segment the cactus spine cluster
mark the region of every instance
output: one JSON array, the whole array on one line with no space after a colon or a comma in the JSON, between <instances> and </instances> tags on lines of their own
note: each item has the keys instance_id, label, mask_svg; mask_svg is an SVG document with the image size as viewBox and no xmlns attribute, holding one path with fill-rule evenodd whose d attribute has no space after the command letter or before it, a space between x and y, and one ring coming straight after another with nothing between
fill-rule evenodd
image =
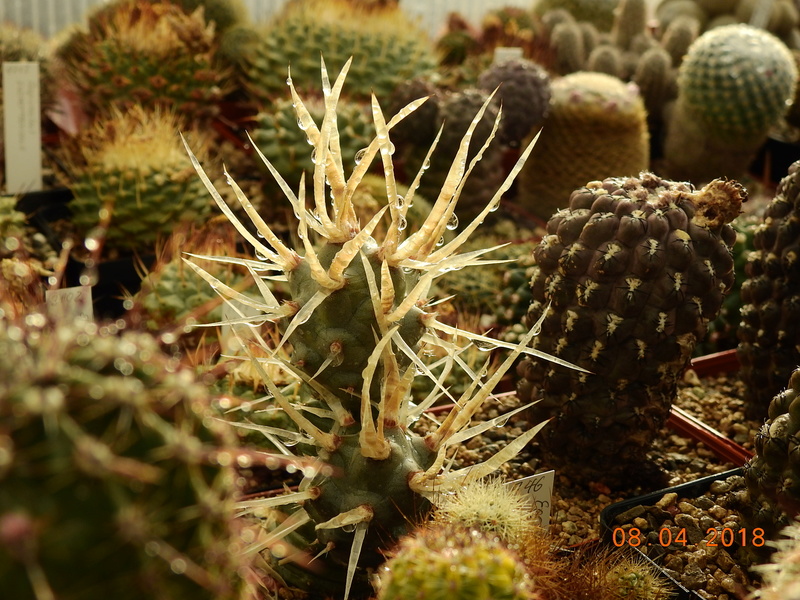
<instances>
[{"instance_id":1,"label":"cactus spine cluster","mask_svg":"<svg viewBox=\"0 0 800 600\"><path fill-rule=\"evenodd\" d=\"M80 235L98 237L98 228L104 228L107 246L127 251L152 247L159 236L167 236L178 223L198 223L208 215L212 207L201 184L196 178L177 134L181 127L181 119L170 111L146 111L138 107L127 111L115 110L80 134L68 159L70 172L64 177L74 196L69 204L74 225ZM207 143L197 145L198 153L205 155Z\"/></svg>"},{"instance_id":2,"label":"cactus spine cluster","mask_svg":"<svg viewBox=\"0 0 800 600\"><path fill-rule=\"evenodd\" d=\"M346 64L332 85L323 62L322 83L326 109L320 126L314 122L290 79L290 89L300 123L315 151L312 209L306 207L302 183L297 196L268 160L264 160L296 212L304 256L287 246L258 214L233 180L228 180L261 237L252 233L226 205L194 157L195 167L217 203L263 260L235 262L249 268L264 297L256 301L242 296L209 275L205 275L221 293L251 306L258 314L249 321L275 321L283 332L274 349L263 340L267 363L279 363L303 382L320 409L307 416L291 404L269 377L260 359L252 362L276 402L296 423L305 441L297 448L328 465L307 471L297 493L250 504L251 510L272 509L265 523L273 543L286 535L276 556L286 556L289 543L299 551L276 568L289 585L313 585L315 592L357 592L366 579L365 566L375 565L379 549L396 539L427 512L433 495L489 473L532 440L539 427L532 428L487 461L464 470L450 472L443 464L448 447L473 434L464 430L503 373L523 350L536 332L535 327L486 381L480 382L488 367L488 360L440 425L423 438L407 428L425 407L447 393L438 381L430 395L413 405L409 393L418 371L431 375L422 358L425 345L451 347L437 333L456 334L485 343L503 344L441 323L426 307L427 292L435 279L449 271L477 264L489 248L459 255L458 249L497 205L530 151L531 145L482 211L449 242L444 241L465 181L484 151L483 147L470 164L465 161L473 134L488 106L487 100L466 131L448 174L423 224L412 232L405 216L425 169L420 170L405 197L398 197L389 131L425 100L418 99L387 120L375 96L371 103L376 136L346 178L338 141L336 110L350 62ZM350 199L375 159L383 166L388 203L362 225ZM273 269L286 275L291 300L280 304L256 272ZM304 573L296 555L314 556L322 551L317 574ZM273 513L282 503L291 514L277 531L268 524L281 521ZM380 242L371 235L385 215L391 222ZM291 359L280 362L276 350L291 345ZM265 550L272 544L266 542L253 548ZM493 427L493 419L477 429Z\"/></svg>"},{"instance_id":3,"label":"cactus spine cluster","mask_svg":"<svg viewBox=\"0 0 800 600\"><path fill-rule=\"evenodd\" d=\"M525 360L519 365L519 394L523 401L541 400L529 409L532 421L555 417L539 440L553 463L569 464L571 474L611 482L626 465L639 464L655 434L667 417L681 371L687 365L696 342L705 335L706 324L716 316L734 278L731 249L737 235L728 223L738 215L746 192L737 182L717 180L698 191L688 184L668 181L648 172L638 178L613 178L592 182L572 192L569 207L556 213L547 223L547 234L533 252L537 263L531 284L533 298L528 315L530 322L544 317L541 334L535 338L533 346L585 368L592 374L574 372Z\"/></svg>"}]
</instances>

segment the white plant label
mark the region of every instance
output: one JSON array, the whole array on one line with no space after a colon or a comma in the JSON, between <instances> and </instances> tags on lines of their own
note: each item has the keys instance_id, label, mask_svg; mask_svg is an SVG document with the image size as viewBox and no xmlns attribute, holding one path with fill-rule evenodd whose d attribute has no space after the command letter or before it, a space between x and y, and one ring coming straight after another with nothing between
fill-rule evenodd
<instances>
[{"instance_id":1,"label":"white plant label","mask_svg":"<svg viewBox=\"0 0 800 600\"><path fill-rule=\"evenodd\" d=\"M2 62L2 76L6 190L7 194L15 194L41 190L43 186L42 173L40 74L39 62Z\"/></svg>"},{"instance_id":2,"label":"white plant label","mask_svg":"<svg viewBox=\"0 0 800 600\"><path fill-rule=\"evenodd\" d=\"M50 317L57 322L64 322L82 319L91 321L94 319L92 299L92 286L77 286L68 288L53 290L46 290L45 296L47 311Z\"/></svg>"},{"instance_id":3,"label":"white plant label","mask_svg":"<svg viewBox=\"0 0 800 600\"><path fill-rule=\"evenodd\" d=\"M493 64L500 64L515 59L520 59L524 58L523 48L518 47L496 47L493 56Z\"/></svg>"},{"instance_id":4,"label":"white plant label","mask_svg":"<svg viewBox=\"0 0 800 600\"><path fill-rule=\"evenodd\" d=\"M555 471L551 470L543 473L533 475L506 483L506 485L515 486L521 489L523 493L527 495L536 514L540 520L540 526L544 529L548 529L551 514L552 500L552 495Z\"/></svg>"}]
</instances>

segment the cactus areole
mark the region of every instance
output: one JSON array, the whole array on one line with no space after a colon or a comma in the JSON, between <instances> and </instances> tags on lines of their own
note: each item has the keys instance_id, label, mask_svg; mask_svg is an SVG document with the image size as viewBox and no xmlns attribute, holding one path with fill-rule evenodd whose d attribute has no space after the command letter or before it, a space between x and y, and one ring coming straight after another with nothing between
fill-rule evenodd
<instances>
[{"instance_id":1,"label":"cactus areole","mask_svg":"<svg viewBox=\"0 0 800 600\"><path fill-rule=\"evenodd\" d=\"M533 141L479 214L445 242L445 233L457 229L456 205L466 180L499 129L499 114L490 136L468 160L472 135L489 107L492 97L481 107L461 141L451 167L422 224L411 226L407 214L427 166L422 166L403 197L397 192L389 131L421 105L425 98L410 103L387 119L374 95L371 106L376 136L344 170L335 109L351 62L347 62L332 85L323 61L321 72L325 113L320 123L314 121L289 77L287 81L300 125L312 147L314 168L311 187L301 181L296 194L267 158L260 156L294 209L303 255L280 240L231 178L227 179L259 235L243 225L220 196L191 152L195 168L219 206L255 250L258 260L228 260L249 270L264 297L257 300L237 292L189 261L226 300L247 304L255 314L228 323L258 335L258 323L277 323L283 335L273 345L261 340L267 359L249 356L274 400L296 424L304 438L294 449L283 448L284 454L307 452L319 465L307 471L296 493L241 505L264 522L263 541L255 542L251 551L262 552L287 587L301 587L320 594L368 594L368 567L376 565L382 551L427 514L437 495L489 474L520 451L545 423L535 426L482 463L454 470L447 459L455 445L501 423L509 414L475 425L471 421L502 376L523 352L571 366L528 347L538 328L533 326L518 345L502 342L439 322L427 302L432 283L447 272L487 262L480 258L495 247L459 253L462 245L499 203L533 147ZM474 380L461 394L452 394L426 364L424 347L439 346L452 368L463 349L439 334L512 350L499 368L490 371L491 358L473 372ZM374 159L382 165L388 202L363 224L357 216L352 198ZM293 404L268 376L264 363L277 364L301 380L314 396L314 410ZM424 437L408 427L437 400L453 401L452 411ZM262 277L277 270L289 281L291 299L279 304ZM433 380L432 391L422 398L412 396L412 384L418 376ZM315 557L305 569L293 556ZM287 360L278 357L284 345L291 349ZM313 189L313 198L306 202L307 189ZM297 443L297 432L285 432ZM297 549L292 556L286 549L287 544Z\"/></svg>"}]
</instances>

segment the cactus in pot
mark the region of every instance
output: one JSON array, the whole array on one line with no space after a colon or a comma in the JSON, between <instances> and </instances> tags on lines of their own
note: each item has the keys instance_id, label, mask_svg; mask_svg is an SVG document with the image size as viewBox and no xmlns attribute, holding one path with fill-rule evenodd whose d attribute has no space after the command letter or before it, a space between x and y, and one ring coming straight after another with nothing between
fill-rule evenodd
<instances>
[{"instance_id":1,"label":"cactus in pot","mask_svg":"<svg viewBox=\"0 0 800 600\"><path fill-rule=\"evenodd\" d=\"M264 341L265 360L252 362L275 401L298 426L303 438L296 451L320 459L320 465L307 471L296 493L246 504L247 509L263 516L266 538L254 544L253 551L264 551L278 577L290 587L312 588L315 594L367 595L367 568L378 566L379 553L427 513L436 492L459 486L463 481L487 475L531 440L540 427L532 428L487 461L466 470L450 471L443 464L448 447L496 424L496 419L468 429L471 419L504 372L521 352L537 352L526 347L537 331L533 328L520 345L506 344L512 351L496 372L486 375L488 360L439 426L422 438L408 428L423 409L448 393L439 381L425 398L412 398L410 391L417 375L432 376L422 357L428 345L450 347L438 334L458 334L482 344L504 345L476 333L464 332L438 321L425 302L433 280L449 271L478 264L490 248L459 254L460 246L497 205L533 146L526 148L517 165L481 212L448 242L443 241L466 178L484 150L469 164L465 160L473 133L489 102L482 106L463 138L449 174L423 223L412 231L405 216L425 169L421 169L404 198L397 195L389 131L410 114L425 100L415 100L387 120L376 98L371 99L376 135L347 178L338 143L336 108L350 64L349 60L332 84L323 62L322 84L326 107L323 121L317 126L289 78L297 115L315 153L311 207L306 206L304 184L296 195L267 159L263 160L296 211L303 255L280 240L230 178L229 182L260 235L253 234L226 205L195 158L195 167L219 205L263 261L234 261L250 270L264 297L257 301L244 297L206 273L206 277L223 294L249 305L257 314L241 318L242 324L275 321L283 333L273 348ZM388 202L366 222L357 219L351 198L376 158L383 169ZM266 372L265 365L276 362L304 383L313 410L304 412L284 396ZM274 270L286 276L290 300L279 304L255 270ZM371 237L382 219L390 220L380 241ZM290 345L290 359L279 361L277 351ZM302 563L320 552L320 556L305 568Z\"/></svg>"},{"instance_id":2,"label":"cactus in pot","mask_svg":"<svg viewBox=\"0 0 800 600\"><path fill-rule=\"evenodd\" d=\"M534 346L592 371L589 375L526 360L520 363L518 391L523 401L541 400L529 410L531 421L555 417L539 441L553 463L566 464L574 476L615 485L631 480L631 465L647 466L644 454L669 413L680 373L690 360L695 343L705 335L707 322L714 319L734 279L732 249L737 234L728 223L738 215L746 193L737 182L716 180L701 190L644 172L640 177L612 178L593 182L572 192L569 205L548 220L547 233L534 251L536 263L531 284L532 299L528 315L529 323L544 317L541 334L534 339Z\"/></svg>"}]
</instances>

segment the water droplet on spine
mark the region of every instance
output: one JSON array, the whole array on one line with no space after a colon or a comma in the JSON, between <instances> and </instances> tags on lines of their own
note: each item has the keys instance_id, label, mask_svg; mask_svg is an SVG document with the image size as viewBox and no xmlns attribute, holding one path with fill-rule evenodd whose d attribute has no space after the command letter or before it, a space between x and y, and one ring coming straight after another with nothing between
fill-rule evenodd
<instances>
[{"instance_id":1,"label":"water droplet on spine","mask_svg":"<svg viewBox=\"0 0 800 600\"><path fill-rule=\"evenodd\" d=\"M397 231L400 232L404 231L407 227L408 223L406 218L401 216L398 221L397 224Z\"/></svg>"},{"instance_id":2,"label":"water droplet on spine","mask_svg":"<svg viewBox=\"0 0 800 600\"><path fill-rule=\"evenodd\" d=\"M293 82L291 77L287 77L286 82L287 85L292 85Z\"/></svg>"},{"instance_id":3,"label":"water droplet on spine","mask_svg":"<svg viewBox=\"0 0 800 600\"><path fill-rule=\"evenodd\" d=\"M443 235L442 237L440 237L436 244L437 247L443 246L445 241Z\"/></svg>"},{"instance_id":4,"label":"water droplet on spine","mask_svg":"<svg viewBox=\"0 0 800 600\"><path fill-rule=\"evenodd\" d=\"M363 148L356 152L356 153L354 157L354 161L356 165L360 164L362 161L367 152L367 148Z\"/></svg>"},{"instance_id":5,"label":"water droplet on spine","mask_svg":"<svg viewBox=\"0 0 800 600\"><path fill-rule=\"evenodd\" d=\"M402 210L405 204L405 200L403 196L401 195L397 195L395 204L395 208L398 210Z\"/></svg>"},{"instance_id":6,"label":"water droplet on spine","mask_svg":"<svg viewBox=\"0 0 800 600\"><path fill-rule=\"evenodd\" d=\"M446 225L446 229L450 230L454 230L458 227L459 223L459 221L458 216L454 213L453 213L450 218L447 224Z\"/></svg>"}]
</instances>

